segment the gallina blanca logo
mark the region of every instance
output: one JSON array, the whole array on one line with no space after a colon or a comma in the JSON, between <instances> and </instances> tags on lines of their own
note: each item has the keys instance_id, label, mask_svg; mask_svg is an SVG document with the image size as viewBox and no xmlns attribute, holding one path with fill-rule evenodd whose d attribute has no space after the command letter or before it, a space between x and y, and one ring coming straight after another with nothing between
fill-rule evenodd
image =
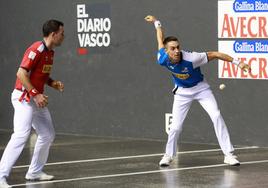
<instances>
[{"instance_id":1,"label":"gallina blanca logo","mask_svg":"<svg viewBox=\"0 0 268 188\"><path fill-rule=\"evenodd\" d=\"M234 5L233 3L233 8L235 12L268 12L268 1L266 0L235 0Z\"/></svg>"},{"instance_id":2,"label":"gallina blanca logo","mask_svg":"<svg viewBox=\"0 0 268 188\"><path fill-rule=\"evenodd\" d=\"M84 55L90 53L103 52L107 50L111 43L110 31L112 26L110 16L110 4L98 3L100 4L89 4L91 5L83 4L77 4L77 37L79 46L77 51L79 55Z\"/></svg>"},{"instance_id":3,"label":"gallina blanca logo","mask_svg":"<svg viewBox=\"0 0 268 188\"><path fill-rule=\"evenodd\" d=\"M218 78L237 79L251 79L258 80L262 79L268 80L268 60L267 56L268 52L268 0L236 0L232 1L218 1L218 50L228 54L237 59L251 66L252 72L244 72L235 65L225 61L219 60L218 67Z\"/></svg>"}]
</instances>

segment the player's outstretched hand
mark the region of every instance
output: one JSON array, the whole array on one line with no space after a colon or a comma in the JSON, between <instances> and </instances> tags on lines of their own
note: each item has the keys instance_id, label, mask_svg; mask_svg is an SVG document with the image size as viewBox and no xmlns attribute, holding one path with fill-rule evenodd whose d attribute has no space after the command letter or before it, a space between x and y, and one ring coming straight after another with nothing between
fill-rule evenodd
<instances>
[{"instance_id":1,"label":"player's outstretched hand","mask_svg":"<svg viewBox=\"0 0 268 188\"><path fill-rule=\"evenodd\" d=\"M152 22L156 21L156 17L152 16L153 15L149 15L144 18L147 22Z\"/></svg>"},{"instance_id":2,"label":"player's outstretched hand","mask_svg":"<svg viewBox=\"0 0 268 188\"><path fill-rule=\"evenodd\" d=\"M245 72L247 72L251 73L251 67L249 65L242 62L240 62L238 66Z\"/></svg>"}]
</instances>

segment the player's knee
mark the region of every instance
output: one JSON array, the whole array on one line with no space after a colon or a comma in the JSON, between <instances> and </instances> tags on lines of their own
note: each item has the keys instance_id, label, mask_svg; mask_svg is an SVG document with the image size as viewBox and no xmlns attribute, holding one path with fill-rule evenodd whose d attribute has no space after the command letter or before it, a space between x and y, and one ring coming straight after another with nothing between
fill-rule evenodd
<instances>
[{"instance_id":1,"label":"player's knee","mask_svg":"<svg viewBox=\"0 0 268 188\"><path fill-rule=\"evenodd\" d=\"M50 143L52 143L54 141L55 137L55 133L52 133L46 137L46 141Z\"/></svg>"},{"instance_id":2,"label":"player's knee","mask_svg":"<svg viewBox=\"0 0 268 188\"><path fill-rule=\"evenodd\" d=\"M53 132L52 134L51 132L50 139L51 144L54 140L55 138L55 132Z\"/></svg>"},{"instance_id":3,"label":"player's knee","mask_svg":"<svg viewBox=\"0 0 268 188\"><path fill-rule=\"evenodd\" d=\"M44 143L48 143L46 144L51 143L54 141L55 137L55 133L54 132L50 132L52 133L49 133L45 135L39 135L39 140L40 138L43 142Z\"/></svg>"},{"instance_id":4,"label":"player's knee","mask_svg":"<svg viewBox=\"0 0 268 188\"><path fill-rule=\"evenodd\" d=\"M28 139L30 135L30 131L25 131L21 132L15 132L13 133L11 138L13 139L17 139L16 140L24 143L27 142Z\"/></svg>"},{"instance_id":5,"label":"player's knee","mask_svg":"<svg viewBox=\"0 0 268 188\"><path fill-rule=\"evenodd\" d=\"M170 132L174 132L174 133L178 134L182 131L182 127L180 126L171 126L170 131Z\"/></svg>"}]
</instances>

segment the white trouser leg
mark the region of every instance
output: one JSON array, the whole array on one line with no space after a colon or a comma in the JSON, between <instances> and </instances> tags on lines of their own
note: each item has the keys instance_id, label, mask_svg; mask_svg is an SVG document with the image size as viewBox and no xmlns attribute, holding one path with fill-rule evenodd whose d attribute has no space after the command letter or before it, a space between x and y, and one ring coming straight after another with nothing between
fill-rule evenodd
<instances>
[{"instance_id":1,"label":"white trouser leg","mask_svg":"<svg viewBox=\"0 0 268 188\"><path fill-rule=\"evenodd\" d=\"M20 91L19 93L14 93L13 91L12 98L12 102L14 109L14 117L13 121L14 125L14 133L13 133L9 142L6 147L1 159L0 166L0 178L3 177L8 177L13 166L17 160L21 153L27 141L31 131L33 108L31 104L24 101L19 103L18 99L20 95Z\"/></svg>"},{"instance_id":2,"label":"white trouser leg","mask_svg":"<svg viewBox=\"0 0 268 188\"><path fill-rule=\"evenodd\" d=\"M191 95L188 95L188 96L176 94L175 96L174 94L174 100L172 113L173 115L172 123L168 137L168 140L166 146L166 154L172 157L176 156L177 148L177 141L180 133L182 129L183 122L188 112L191 105L192 101L193 100Z\"/></svg>"},{"instance_id":3,"label":"white trouser leg","mask_svg":"<svg viewBox=\"0 0 268 188\"><path fill-rule=\"evenodd\" d=\"M50 146L54 139L55 135L55 133L50 114L48 108L44 107L46 108L38 108L34 111L33 122L33 127L38 135L34 150L33 155L30 166L28 172L30 174L36 174L42 171L42 170L44 166L47 161Z\"/></svg>"},{"instance_id":4,"label":"white trouser leg","mask_svg":"<svg viewBox=\"0 0 268 188\"><path fill-rule=\"evenodd\" d=\"M225 155L230 155L234 150L234 149L231 143L229 135L228 130L224 121L220 113L220 111L218 108L218 106L214 96L211 90L209 89L207 89L197 94L195 97L206 111L209 115L213 123L216 135L220 146L222 150Z\"/></svg>"}]
</instances>

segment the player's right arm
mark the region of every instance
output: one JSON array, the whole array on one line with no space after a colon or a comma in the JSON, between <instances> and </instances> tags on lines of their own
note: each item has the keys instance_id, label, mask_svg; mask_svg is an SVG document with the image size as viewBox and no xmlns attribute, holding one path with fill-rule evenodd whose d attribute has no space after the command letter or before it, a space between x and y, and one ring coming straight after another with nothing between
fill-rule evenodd
<instances>
[{"instance_id":1,"label":"player's right arm","mask_svg":"<svg viewBox=\"0 0 268 188\"><path fill-rule=\"evenodd\" d=\"M37 48L41 45L34 46L34 43L32 46L27 49L22 60L20 67L17 72L17 77L20 81L23 86L27 91L33 98L34 101L38 107L45 107L48 103L48 97L45 95L40 93L35 89L30 80L29 73L36 65L39 62L41 53L40 52Z\"/></svg>"},{"instance_id":2,"label":"player's right arm","mask_svg":"<svg viewBox=\"0 0 268 188\"><path fill-rule=\"evenodd\" d=\"M34 92L36 91L33 90L35 90L33 86L30 81L29 75L27 70L21 67L20 67L17 72L17 77L21 82L23 86L29 93ZM43 108L41 107L45 107L48 103L48 97L46 95L39 93L38 92L35 96L35 93L33 93L33 99L37 106Z\"/></svg>"},{"instance_id":3,"label":"player's right arm","mask_svg":"<svg viewBox=\"0 0 268 188\"><path fill-rule=\"evenodd\" d=\"M161 25L160 21L156 19L157 18L151 15L149 15L145 17L145 20L148 22L154 23L156 30L156 34L157 38L158 48L159 50L163 48L164 48L164 44L163 43L164 39L164 35Z\"/></svg>"},{"instance_id":4,"label":"player's right arm","mask_svg":"<svg viewBox=\"0 0 268 188\"><path fill-rule=\"evenodd\" d=\"M21 82L24 88L28 91L32 90L34 88L30 81L29 74L28 76L28 71L25 69L21 67L18 70L16 75L17 77Z\"/></svg>"}]
</instances>

